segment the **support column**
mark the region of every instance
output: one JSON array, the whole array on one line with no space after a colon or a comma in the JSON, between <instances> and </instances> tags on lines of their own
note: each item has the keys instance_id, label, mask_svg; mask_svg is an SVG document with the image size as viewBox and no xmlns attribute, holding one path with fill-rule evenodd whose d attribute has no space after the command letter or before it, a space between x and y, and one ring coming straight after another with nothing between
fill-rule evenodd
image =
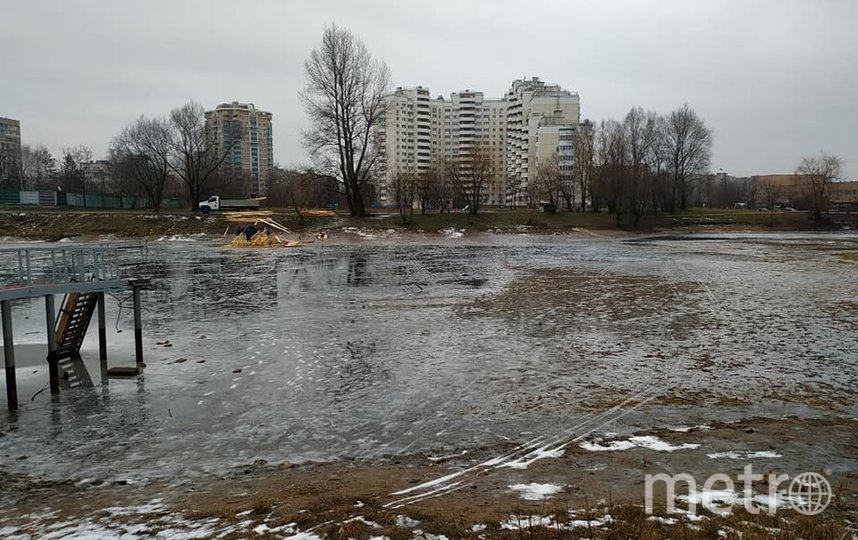
<instances>
[{"instance_id":1,"label":"support column","mask_svg":"<svg viewBox=\"0 0 858 540\"><path fill-rule=\"evenodd\" d=\"M60 391L59 380L59 371L57 353L56 324L56 314L54 298L54 294L46 294L45 299L46 323L48 347L48 355L47 359L49 366L50 392L57 395Z\"/></svg>"},{"instance_id":2,"label":"support column","mask_svg":"<svg viewBox=\"0 0 858 540\"><path fill-rule=\"evenodd\" d=\"M105 294L104 291L97 293L97 304L98 326L99 354L100 362L105 363L107 362L107 350L106 327L105 304Z\"/></svg>"},{"instance_id":3,"label":"support column","mask_svg":"<svg viewBox=\"0 0 858 540\"><path fill-rule=\"evenodd\" d=\"M16 381L13 334L11 312L11 300L4 300L0 302L0 315L2 315L2 324L4 347L6 385L8 408L15 411L18 407L17 385Z\"/></svg>"},{"instance_id":4,"label":"support column","mask_svg":"<svg viewBox=\"0 0 858 540\"><path fill-rule=\"evenodd\" d=\"M140 288L135 286L133 289L133 301L134 323L135 352L136 354L136 365L138 369L142 369L144 364L143 357L142 330L142 320L140 294Z\"/></svg>"}]
</instances>

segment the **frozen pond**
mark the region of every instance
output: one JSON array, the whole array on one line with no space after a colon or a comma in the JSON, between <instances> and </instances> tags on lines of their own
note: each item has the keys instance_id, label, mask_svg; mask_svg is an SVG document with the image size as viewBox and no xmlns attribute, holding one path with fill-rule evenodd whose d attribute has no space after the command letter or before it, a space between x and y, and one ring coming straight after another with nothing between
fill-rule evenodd
<instances>
[{"instance_id":1,"label":"frozen pond","mask_svg":"<svg viewBox=\"0 0 858 540\"><path fill-rule=\"evenodd\" d=\"M63 478L182 478L214 472L220 474L263 458L273 463L352 458L369 460L402 453L448 454L559 431L592 412L645 404L603 430L622 433L636 428L700 423L756 415L858 415L858 264L841 261L836 254L858 248L855 234L736 234L705 237L627 239L565 236L393 237L316 245L294 250L238 250L214 248L203 242L154 242L150 251L154 290L144 294L145 377L100 384L94 330L82 350L95 384L63 392L55 402L46 391L31 397L48 383L41 348L33 346L35 362L19 361L20 413L0 418L0 451L6 469ZM110 365L133 365L131 313L108 302ZM34 344L43 338L43 303L35 301L14 304L15 341Z\"/></svg>"}]
</instances>

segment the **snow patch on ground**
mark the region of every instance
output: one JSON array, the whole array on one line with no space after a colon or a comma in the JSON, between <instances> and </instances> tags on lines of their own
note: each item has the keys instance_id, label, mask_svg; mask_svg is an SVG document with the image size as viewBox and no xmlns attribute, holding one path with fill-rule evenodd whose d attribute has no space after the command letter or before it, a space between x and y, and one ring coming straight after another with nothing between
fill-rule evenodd
<instances>
[{"instance_id":1,"label":"snow patch on ground","mask_svg":"<svg viewBox=\"0 0 858 540\"><path fill-rule=\"evenodd\" d=\"M446 228L439 231L443 236L450 238L460 238L464 236L464 229L460 230L453 228Z\"/></svg>"},{"instance_id":2,"label":"snow patch on ground","mask_svg":"<svg viewBox=\"0 0 858 540\"><path fill-rule=\"evenodd\" d=\"M527 469L529 465L541 459L548 458L557 458L562 457L565 452L564 448L558 448L552 449L544 447L532 451L518 459L503 463L499 466L516 469Z\"/></svg>"},{"instance_id":3,"label":"snow patch on ground","mask_svg":"<svg viewBox=\"0 0 858 540\"><path fill-rule=\"evenodd\" d=\"M367 519L362 516L357 516L342 522L346 524L355 522L359 522L364 524L372 528L380 528L382 526L377 523Z\"/></svg>"},{"instance_id":4,"label":"snow patch on ground","mask_svg":"<svg viewBox=\"0 0 858 540\"><path fill-rule=\"evenodd\" d=\"M714 513L725 515L730 514L734 506L745 506L746 502L752 503L754 507L758 508L763 511L771 511L797 503L804 502L784 492L780 492L773 494L752 494L749 499L743 494L724 489L704 490L693 491L687 495L679 495L675 498L686 503L702 506ZM686 513L690 516L694 514Z\"/></svg>"},{"instance_id":5,"label":"snow patch on ground","mask_svg":"<svg viewBox=\"0 0 858 540\"><path fill-rule=\"evenodd\" d=\"M631 437L627 440L613 441L603 445L600 439L580 444L580 447L589 451L611 451L626 450L637 447L644 448L660 452L670 452L687 449L696 449L701 445L694 443L688 443L677 445L673 445L664 441L654 436L636 436Z\"/></svg>"},{"instance_id":6,"label":"snow patch on ground","mask_svg":"<svg viewBox=\"0 0 858 540\"><path fill-rule=\"evenodd\" d=\"M429 533L424 532L418 529L414 531L413 536L413 540L449 540L445 535L437 535Z\"/></svg>"},{"instance_id":7,"label":"snow patch on ground","mask_svg":"<svg viewBox=\"0 0 858 540\"><path fill-rule=\"evenodd\" d=\"M590 519L573 519L566 522L557 522L553 518L545 516L528 516L514 515L500 524L501 529L512 530L525 530L535 527L544 527L555 530L569 530L577 528L590 527L601 527L613 521L612 516L606 513L602 518Z\"/></svg>"},{"instance_id":8,"label":"snow patch on ground","mask_svg":"<svg viewBox=\"0 0 858 540\"><path fill-rule=\"evenodd\" d=\"M692 431L702 431L711 430L712 428L711 426L703 424L699 425L691 426L677 426L668 428L670 431L684 433Z\"/></svg>"},{"instance_id":9,"label":"snow patch on ground","mask_svg":"<svg viewBox=\"0 0 858 540\"><path fill-rule=\"evenodd\" d=\"M167 236L162 236L157 239L158 242L166 241L171 242L195 242L202 237L207 236L201 233L199 234L178 234Z\"/></svg>"},{"instance_id":10,"label":"snow patch on ground","mask_svg":"<svg viewBox=\"0 0 858 540\"><path fill-rule=\"evenodd\" d=\"M395 525L399 527L408 528L413 528L419 525L420 522L409 517L404 515L397 515L395 519Z\"/></svg>"},{"instance_id":11,"label":"snow patch on ground","mask_svg":"<svg viewBox=\"0 0 858 540\"><path fill-rule=\"evenodd\" d=\"M783 455L773 451L727 451L729 452L712 453L706 455L711 459L723 459L742 460L760 458L779 458Z\"/></svg>"},{"instance_id":12,"label":"snow patch on ground","mask_svg":"<svg viewBox=\"0 0 858 540\"><path fill-rule=\"evenodd\" d=\"M0 538L28 539L35 538L54 540L59 539L92 540L107 538L121 538L125 540L140 540L152 538L163 538L173 540L189 540L237 535L245 536L251 532L257 535L271 535L299 540L320 540L316 534L298 531L295 523L276 525L249 519L230 521L214 518L192 520L176 512L171 512L161 499L155 499L139 505L109 507L85 516L57 518L58 511L48 511L0 518ZM248 517L250 511L236 513L236 518ZM369 521L358 518L369 526L378 526Z\"/></svg>"},{"instance_id":13,"label":"snow patch on ground","mask_svg":"<svg viewBox=\"0 0 858 540\"><path fill-rule=\"evenodd\" d=\"M522 499L529 500L543 500L562 491L563 487L552 484L527 483L529 484L515 484L507 486L510 490L519 492Z\"/></svg>"}]
</instances>

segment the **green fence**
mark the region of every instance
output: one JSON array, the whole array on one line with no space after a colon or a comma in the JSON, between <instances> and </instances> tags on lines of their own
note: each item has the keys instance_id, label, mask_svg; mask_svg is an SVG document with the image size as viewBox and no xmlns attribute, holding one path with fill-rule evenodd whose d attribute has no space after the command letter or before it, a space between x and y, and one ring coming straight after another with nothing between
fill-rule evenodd
<instances>
[{"instance_id":1,"label":"green fence","mask_svg":"<svg viewBox=\"0 0 858 540\"><path fill-rule=\"evenodd\" d=\"M148 202L145 198L133 197L122 197L110 195L68 193L59 191L0 191L0 206L28 206L51 207L65 207L102 209L127 209L148 208ZM186 200L171 198L162 200L161 208L168 209L181 209L186 207Z\"/></svg>"}]
</instances>

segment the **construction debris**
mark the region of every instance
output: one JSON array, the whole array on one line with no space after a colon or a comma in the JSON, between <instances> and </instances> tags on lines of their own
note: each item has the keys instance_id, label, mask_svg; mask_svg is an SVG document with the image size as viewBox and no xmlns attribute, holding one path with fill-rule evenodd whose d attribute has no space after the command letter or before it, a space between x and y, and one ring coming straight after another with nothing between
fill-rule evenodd
<instances>
[{"instance_id":1,"label":"construction debris","mask_svg":"<svg viewBox=\"0 0 858 540\"><path fill-rule=\"evenodd\" d=\"M274 234L266 234L262 231L257 231L248 242L247 238L242 234L237 235L229 244L232 247L299 247L303 245L300 241L286 239Z\"/></svg>"},{"instance_id":2,"label":"construction debris","mask_svg":"<svg viewBox=\"0 0 858 540\"><path fill-rule=\"evenodd\" d=\"M298 247L303 245L301 242L284 238L272 233L272 229L278 231L291 235L292 231L271 218L265 217L259 217L253 224L238 228L234 239L230 242L230 246L235 247Z\"/></svg>"}]
</instances>

